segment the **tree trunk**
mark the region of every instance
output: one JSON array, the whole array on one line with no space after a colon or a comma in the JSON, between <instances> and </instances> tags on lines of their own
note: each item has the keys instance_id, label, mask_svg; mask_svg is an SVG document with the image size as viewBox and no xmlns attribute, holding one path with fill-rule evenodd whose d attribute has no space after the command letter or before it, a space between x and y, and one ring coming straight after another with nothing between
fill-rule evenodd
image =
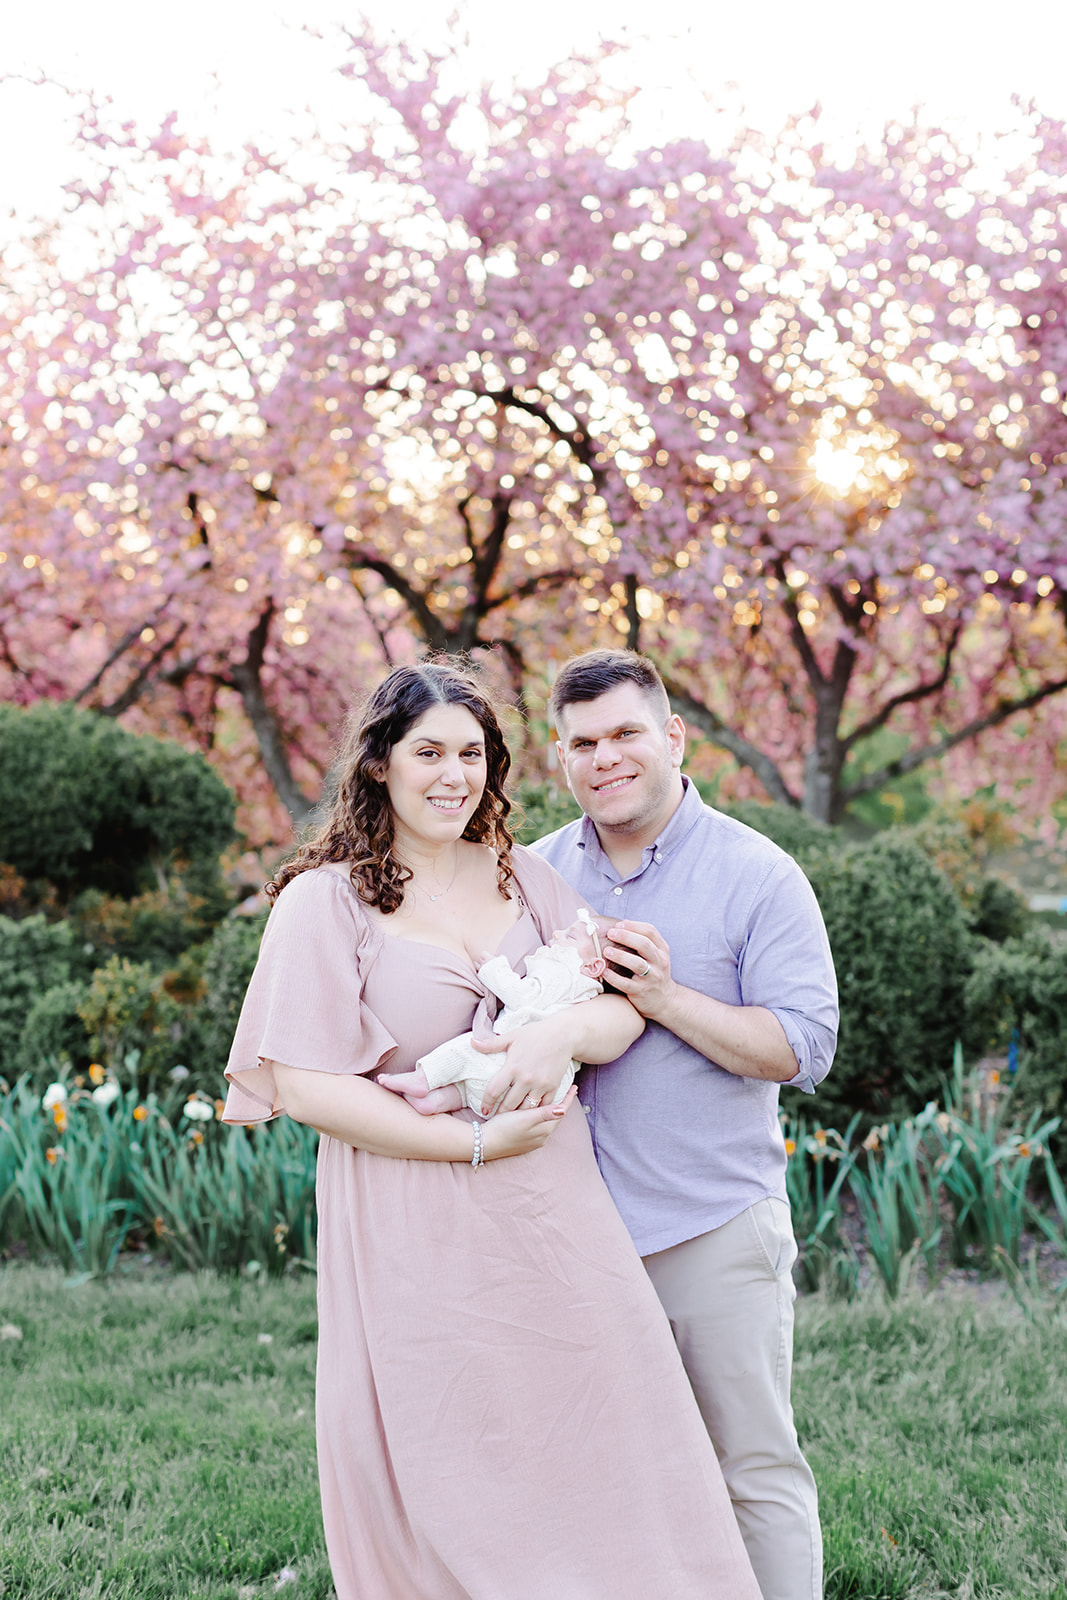
<instances>
[{"instance_id":1,"label":"tree trunk","mask_svg":"<svg viewBox=\"0 0 1067 1600\"><path fill-rule=\"evenodd\" d=\"M246 660L232 667L229 682L240 695L245 712L254 730L265 770L297 829L308 818L316 802L303 793L292 774L281 730L263 692L261 673L265 648L275 605L271 601L265 608L250 635Z\"/></svg>"}]
</instances>

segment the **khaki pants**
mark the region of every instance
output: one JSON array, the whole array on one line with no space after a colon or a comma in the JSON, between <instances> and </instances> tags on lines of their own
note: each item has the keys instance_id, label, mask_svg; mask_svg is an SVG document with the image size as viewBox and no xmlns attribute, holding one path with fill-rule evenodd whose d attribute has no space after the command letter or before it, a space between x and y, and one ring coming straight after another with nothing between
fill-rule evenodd
<instances>
[{"instance_id":1,"label":"khaki pants","mask_svg":"<svg viewBox=\"0 0 1067 1600\"><path fill-rule=\"evenodd\" d=\"M764 1600L822 1600L822 1549L815 1482L799 1447L790 1400L794 1289L790 1272L797 1253L786 1203L766 1198L716 1230L644 1258L644 1264L668 1316L702 1414L717 1453L739 1525Z\"/></svg>"}]
</instances>

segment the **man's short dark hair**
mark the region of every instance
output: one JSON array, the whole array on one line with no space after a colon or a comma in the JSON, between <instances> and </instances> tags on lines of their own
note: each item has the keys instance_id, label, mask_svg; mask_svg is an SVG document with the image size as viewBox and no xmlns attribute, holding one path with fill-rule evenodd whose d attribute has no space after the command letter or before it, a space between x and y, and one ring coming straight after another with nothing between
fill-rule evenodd
<instances>
[{"instance_id":1,"label":"man's short dark hair","mask_svg":"<svg viewBox=\"0 0 1067 1600\"><path fill-rule=\"evenodd\" d=\"M657 668L650 659L633 651L600 649L571 658L559 672L552 690L549 707L553 719L558 728L561 714L567 706L594 700L623 684L632 683L649 698L661 703L665 719L670 713L669 699Z\"/></svg>"}]
</instances>

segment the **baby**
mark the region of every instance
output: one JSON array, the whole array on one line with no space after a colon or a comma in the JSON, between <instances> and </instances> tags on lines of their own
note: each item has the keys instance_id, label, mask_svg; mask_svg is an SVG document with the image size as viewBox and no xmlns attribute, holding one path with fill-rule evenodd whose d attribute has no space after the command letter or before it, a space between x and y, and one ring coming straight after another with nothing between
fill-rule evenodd
<instances>
[{"instance_id":1,"label":"baby","mask_svg":"<svg viewBox=\"0 0 1067 1600\"><path fill-rule=\"evenodd\" d=\"M602 992L606 963L602 955L596 922L584 907L571 927L555 932L550 943L537 948L526 958L526 977L518 977L504 956L495 956L482 964L478 974L486 988L503 1003L491 1026L497 1036L549 1016L572 1004L593 998ZM473 1046L474 1033L470 1032L445 1042L418 1061L412 1072L378 1075L377 1083L403 1096L419 1113L432 1114L468 1107L480 1113L485 1090L500 1066L499 1058L480 1054ZM553 1103L560 1103L572 1084L578 1064L573 1061L558 1087ZM479 1016L485 1017L485 1001L479 1006ZM610 920L602 919L602 930L611 926Z\"/></svg>"}]
</instances>

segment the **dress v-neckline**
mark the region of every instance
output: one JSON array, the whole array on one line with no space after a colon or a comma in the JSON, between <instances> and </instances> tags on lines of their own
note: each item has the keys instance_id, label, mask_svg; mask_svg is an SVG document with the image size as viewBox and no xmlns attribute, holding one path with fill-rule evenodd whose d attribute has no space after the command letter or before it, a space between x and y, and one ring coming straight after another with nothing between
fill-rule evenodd
<instances>
[{"instance_id":1,"label":"dress v-neckline","mask_svg":"<svg viewBox=\"0 0 1067 1600\"><path fill-rule=\"evenodd\" d=\"M359 904L369 929L382 942L412 945L438 951L462 963L476 974L481 963L473 961L465 951L462 955L453 949L433 942L385 932L379 924L366 915L366 907L357 893L349 875L340 864L324 863L324 869L330 871L345 882ZM520 909L519 916L508 926L491 955L499 954L513 930L519 926L530 913L526 900L515 883L516 898Z\"/></svg>"},{"instance_id":2,"label":"dress v-neckline","mask_svg":"<svg viewBox=\"0 0 1067 1600\"><path fill-rule=\"evenodd\" d=\"M429 940L417 939L402 935L386 933L368 919L368 923L375 931L382 942L411 945L438 951L443 955L451 957L462 963L476 973L483 963L474 961L466 951L462 954L450 947L443 946ZM493 951L485 959L498 955L514 930L519 927L529 913L525 901L520 898L520 914L507 928Z\"/></svg>"}]
</instances>

